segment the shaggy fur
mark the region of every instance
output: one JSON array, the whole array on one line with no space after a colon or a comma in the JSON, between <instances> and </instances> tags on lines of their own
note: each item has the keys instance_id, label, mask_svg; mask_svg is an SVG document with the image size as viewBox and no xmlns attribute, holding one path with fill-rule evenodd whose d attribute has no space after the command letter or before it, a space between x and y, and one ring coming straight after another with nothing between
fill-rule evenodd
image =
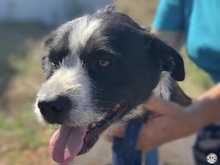
<instances>
[{"instance_id":1,"label":"shaggy fur","mask_svg":"<svg viewBox=\"0 0 220 165\"><path fill-rule=\"evenodd\" d=\"M104 132L108 127L117 122L138 116L143 115L143 110L133 110L137 107L154 92L157 96L168 100L173 98L176 90L171 90L173 86L178 87L174 80L179 81L184 80L184 70L183 61L180 55L160 40L146 31L126 15L114 11L113 7L110 6L98 11L92 15L88 15L66 23L57 29L45 43L49 53L43 57L42 63L46 79L38 93L35 111L41 119L51 124L57 123L69 127L81 127L88 126L88 131L82 148L80 154L84 153L91 149L96 142L100 134ZM186 98L185 104L191 103L183 92L178 96ZM108 64L105 68L100 65L103 61ZM175 89L181 91L180 87Z\"/></svg>"}]
</instances>

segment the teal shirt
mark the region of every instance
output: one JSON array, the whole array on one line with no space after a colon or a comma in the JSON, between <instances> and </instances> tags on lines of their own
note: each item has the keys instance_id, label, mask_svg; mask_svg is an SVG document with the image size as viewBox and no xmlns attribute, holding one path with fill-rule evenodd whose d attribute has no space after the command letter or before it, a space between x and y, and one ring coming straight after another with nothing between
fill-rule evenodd
<instances>
[{"instance_id":1,"label":"teal shirt","mask_svg":"<svg viewBox=\"0 0 220 165\"><path fill-rule=\"evenodd\" d=\"M187 52L190 57L196 64L207 72L208 72L215 82L220 82L220 0L160 0L160 1L155 17L152 27L160 30L177 31L185 31L186 35L186 46Z\"/></svg>"}]
</instances>

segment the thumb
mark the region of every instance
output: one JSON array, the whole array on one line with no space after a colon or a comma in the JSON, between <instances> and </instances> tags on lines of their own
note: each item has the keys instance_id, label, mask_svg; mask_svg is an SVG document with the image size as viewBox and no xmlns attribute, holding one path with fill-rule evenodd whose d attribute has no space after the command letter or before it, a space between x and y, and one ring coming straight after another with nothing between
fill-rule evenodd
<instances>
[{"instance_id":1,"label":"thumb","mask_svg":"<svg viewBox=\"0 0 220 165\"><path fill-rule=\"evenodd\" d=\"M145 107L148 111L159 114L161 115L170 113L174 109L176 109L178 105L169 101L163 100L165 99L158 98L154 95L152 95L148 100L144 102L144 109Z\"/></svg>"}]
</instances>

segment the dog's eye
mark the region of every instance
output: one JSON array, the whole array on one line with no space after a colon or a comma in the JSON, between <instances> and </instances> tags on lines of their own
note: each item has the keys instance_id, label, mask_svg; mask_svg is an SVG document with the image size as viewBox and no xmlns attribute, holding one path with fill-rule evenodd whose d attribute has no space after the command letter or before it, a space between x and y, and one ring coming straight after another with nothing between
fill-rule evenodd
<instances>
[{"instance_id":1,"label":"dog's eye","mask_svg":"<svg viewBox=\"0 0 220 165\"><path fill-rule=\"evenodd\" d=\"M55 67L59 64L56 64L52 62L51 64L54 68Z\"/></svg>"},{"instance_id":2,"label":"dog's eye","mask_svg":"<svg viewBox=\"0 0 220 165\"><path fill-rule=\"evenodd\" d=\"M104 59L102 59L98 61L98 65L102 68L106 68L106 67L110 66L111 62L111 61Z\"/></svg>"},{"instance_id":3,"label":"dog's eye","mask_svg":"<svg viewBox=\"0 0 220 165\"><path fill-rule=\"evenodd\" d=\"M53 69L58 69L60 64L58 63L51 62L51 65Z\"/></svg>"}]
</instances>

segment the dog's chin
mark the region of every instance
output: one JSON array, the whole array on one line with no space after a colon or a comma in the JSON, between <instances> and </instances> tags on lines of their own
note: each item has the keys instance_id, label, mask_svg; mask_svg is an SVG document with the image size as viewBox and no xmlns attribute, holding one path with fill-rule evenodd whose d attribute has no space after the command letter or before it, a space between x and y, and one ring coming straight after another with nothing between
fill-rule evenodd
<instances>
[{"instance_id":1,"label":"dog's chin","mask_svg":"<svg viewBox=\"0 0 220 165\"><path fill-rule=\"evenodd\" d=\"M129 104L127 103L122 103L120 104L116 104L112 110L105 113L105 117L99 121L97 122L91 123L81 127L71 127L63 125L61 125L60 129L55 132L51 139L50 144L50 151L53 159L58 163L68 163L72 161L75 157L75 156L84 154L87 152L94 146L98 139L101 133L102 133L111 125L115 122L120 120L129 110Z\"/></svg>"}]
</instances>

